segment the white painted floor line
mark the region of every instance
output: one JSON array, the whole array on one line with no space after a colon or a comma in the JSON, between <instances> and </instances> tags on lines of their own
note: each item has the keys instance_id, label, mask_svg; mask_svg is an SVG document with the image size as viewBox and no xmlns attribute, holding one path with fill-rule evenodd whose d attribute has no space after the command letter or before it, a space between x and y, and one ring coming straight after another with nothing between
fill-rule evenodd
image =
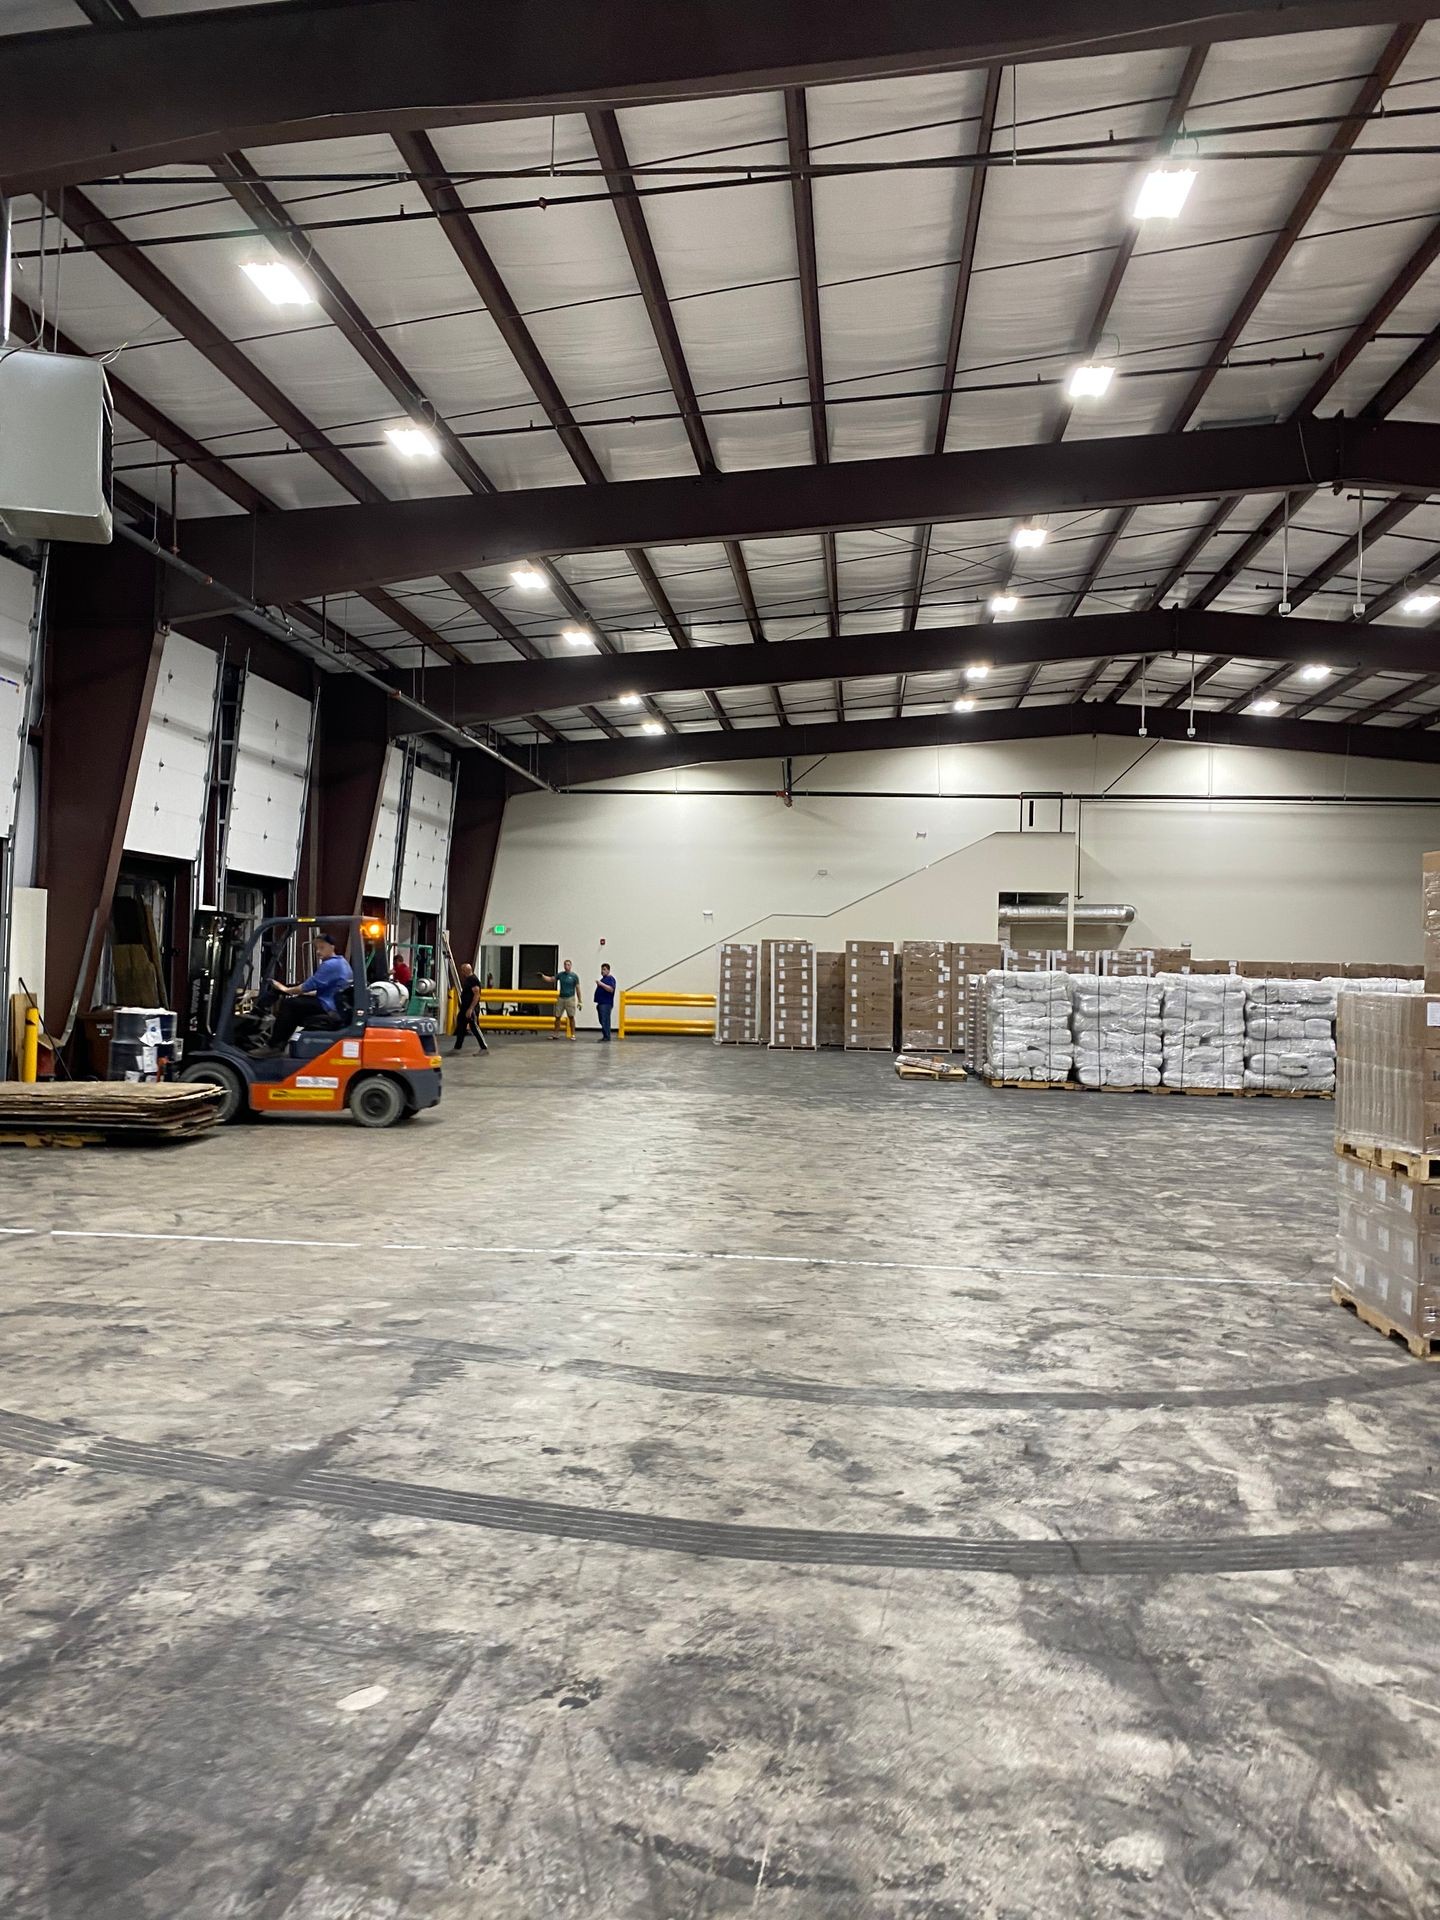
<instances>
[{"instance_id":1,"label":"white painted floor line","mask_svg":"<svg viewBox=\"0 0 1440 1920\"><path fill-rule=\"evenodd\" d=\"M1039 1269L1018 1268L1005 1261L962 1263L924 1260L885 1260L856 1257L687 1249L635 1248L408 1242L372 1243L349 1241L216 1234L93 1229L2 1228L0 1233L65 1239L337 1250L438 1253L499 1257L579 1258L592 1260L709 1261L769 1265L965 1275L1011 1274L1015 1276L1064 1280L1130 1281L1209 1286L1253 1286L1303 1288L1313 1291L1327 1283L1322 1280L1124 1271L1079 1268Z\"/></svg>"}]
</instances>

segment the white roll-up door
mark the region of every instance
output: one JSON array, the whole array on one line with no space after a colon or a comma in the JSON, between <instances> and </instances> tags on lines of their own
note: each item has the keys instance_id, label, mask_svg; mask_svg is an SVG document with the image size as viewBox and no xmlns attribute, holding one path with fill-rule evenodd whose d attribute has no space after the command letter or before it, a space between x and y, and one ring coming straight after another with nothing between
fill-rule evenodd
<instances>
[{"instance_id":1,"label":"white roll-up door","mask_svg":"<svg viewBox=\"0 0 1440 1920\"><path fill-rule=\"evenodd\" d=\"M0 557L0 839L10 836L14 781L36 585L36 576L30 569Z\"/></svg>"},{"instance_id":2,"label":"white roll-up door","mask_svg":"<svg viewBox=\"0 0 1440 1920\"><path fill-rule=\"evenodd\" d=\"M207 801L219 657L211 649L173 632L166 636L124 842L125 850L193 863L198 859Z\"/></svg>"},{"instance_id":3,"label":"white roll-up door","mask_svg":"<svg viewBox=\"0 0 1440 1920\"><path fill-rule=\"evenodd\" d=\"M227 871L289 880L296 870L308 781L312 722L312 703L252 673L246 677L238 729L227 856Z\"/></svg>"},{"instance_id":4,"label":"white roll-up door","mask_svg":"<svg viewBox=\"0 0 1440 1920\"><path fill-rule=\"evenodd\" d=\"M363 891L365 897L388 902L394 885L396 853L400 826L400 808L403 784L404 749L393 745L388 748L381 799Z\"/></svg>"},{"instance_id":5,"label":"white roll-up door","mask_svg":"<svg viewBox=\"0 0 1440 1920\"><path fill-rule=\"evenodd\" d=\"M452 781L448 776L418 765L413 770L405 835L400 904L401 911L438 913L444 905L452 810Z\"/></svg>"}]
</instances>

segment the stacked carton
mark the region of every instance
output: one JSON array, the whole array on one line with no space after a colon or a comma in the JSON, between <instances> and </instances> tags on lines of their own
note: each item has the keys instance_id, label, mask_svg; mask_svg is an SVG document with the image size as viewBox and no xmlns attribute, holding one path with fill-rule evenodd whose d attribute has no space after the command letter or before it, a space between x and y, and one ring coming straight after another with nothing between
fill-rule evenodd
<instances>
[{"instance_id":1,"label":"stacked carton","mask_svg":"<svg viewBox=\"0 0 1440 1920\"><path fill-rule=\"evenodd\" d=\"M1428 1155L1440 1153L1440 995L1344 993L1339 1001L1336 1124L1337 1140L1344 1145L1399 1154Z\"/></svg>"},{"instance_id":2,"label":"stacked carton","mask_svg":"<svg viewBox=\"0 0 1440 1920\"><path fill-rule=\"evenodd\" d=\"M1249 1091L1334 1091L1336 1044L1334 1036L1336 997L1329 984L1320 980L1270 977L1249 980L1245 1006L1245 1068L1243 1086Z\"/></svg>"},{"instance_id":3,"label":"stacked carton","mask_svg":"<svg viewBox=\"0 0 1440 1920\"><path fill-rule=\"evenodd\" d=\"M935 1052L949 1051L955 1045L953 975L953 947L947 942L906 941L901 954L901 998L900 1043L902 1049Z\"/></svg>"},{"instance_id":4,"label":"stacked carton","mask_svg":"<svg viewBox=\"0 0 1440 1920\"><path fill-rule=\"evenodd\" d=\"M816 957L813 944L805 941L776 941L771 943L769 1003L768 1043L771 1048L813 1049L817 1043Z\"/></svg>"},{"instance_id":5,"label":"stacked carton","mask_svg":"<svg viewBox=\"0 0 1440 1920\"><path fill-rule=\"evenodd\" d=\"M897 953L894 943L873 941L849 941L846 946L845 1013L845 1046L849 1049L894 1050Z\"/></svg>"},{"instance_id":6,"label":"stacked carton","mask_svg":"<svg viewBox=\"0 0 1440 1920\"><path fill-rule=\"evenodd\" d=\"M760 1028L759 949L753 945L725 943L719 947L715 1044L754 1044L759 1040Z\"/></svg>"},{"instance_id":7,"label":"stacked carton","mask_svg":"<svg viewBox=\"0 0 1440 1920\"><path fill-rule=\"evenodd\" d=\"M817 953L816 959L817 1045L823 1048L839 1048L845 1045L845 955L841 953Z\"/></svg>"},{"instance_id":8,"label":"stacked carton","mask_svg":"<svg viewBox=\"0 0 1440 1920\"><path fill-rule=\"evenodd\" d=\"M1440 1184L1414 1180L1344 1158L1338 1160L1339 1208L1336 1275L1340 1290L1407 1334L1422 1340L1440 1338Z\"/></svg>"},{"instance_id":9,"label":"stacked carton","mask_svg":"<svg viewBox=\"0 0 1440 1920\"><path fill-rule=\"evenodd\" d=\"M1243 1086L1246 982L1235 974L1193 973L1163 975L1162 1027L1164 1045L1162 1079L1164 1086L1188 1090L1235 1091Z\"/></svg>"},{"instance_id":10,"label":"stacked carton","mask_svg":"<svg viewBox=\"0 0 1440 1920\"><path fill-rule=\"evenodd\" d=\"M979 1064L985 1057L987 974L1002 967L1005 950L997 943L965 943L954 948L956 1009L956 1045L962 1048L969 1062Z\"/></svg>"},{"instance_id":11,"label":"stacked carton","mask_svg":"<svg viewBox=\"0 0 1440 1920\"><path fill-rule=\"evenodd\" d=\"M1162 1058L1161 1014L1163 990L1160 980L1146 976L1107 976L1088 973L1074 978L1072 1022L1077 1078L1086 1087L1149 1088L1160 1085Z\"/></svg>"},{"instance_id":12,"label":"stacked carton","mask_svg":"<svg viewBox=\"0 0 1440 1920\"><path fill-rule=\"evenodd\" d=\"M1074 1063L1074 1045L1071 1031L1072 981L1064 972L992 971L987 977L986 1071L992 1080L1059 1083L1069 1079Z\"/></svg>"}]
</instances>

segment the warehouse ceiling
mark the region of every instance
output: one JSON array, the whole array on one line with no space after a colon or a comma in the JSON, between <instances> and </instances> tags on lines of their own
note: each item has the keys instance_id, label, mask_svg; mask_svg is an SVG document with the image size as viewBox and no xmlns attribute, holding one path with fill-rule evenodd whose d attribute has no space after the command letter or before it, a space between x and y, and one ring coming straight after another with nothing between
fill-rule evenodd
<instances>
[{"instance_id":1,"label":"warehouse ceiling","mask_svg":"<svg viewBox=\"0 0 1440 1920\"><path fill-rule=\"evenodd\" d=\"M236 598L260 597L463 720L482 720L518 746L681 734L698 758L748 729L767 753L808 727L934 719L1005 738L1005 713L1092 704L1097 725L1134 706L1313 726L1418 731L1440 720L1440 470L1431 439L1366 431L1440 420L1440 30L1427 7L1335 2L1285 12L1242 3L1206 16L1238 38L1188 44L1176 5L1107 8L1116 43L1083 58L1055 54L1093 38L1094 7L1055 1L1026 45L1006 41L1001 8L987 65L956 66L967 48L900 45L902 26L956 9L861 9L895 45L845 44L821 73L745 4L707 92L703 35L635 62L645 81L618 104L603 29L562 38L564 112L522 100L416 109L393 62L352 101L372 26L393 32L399 0L226 15L161 0L26 0L5 10L13 82L63 59L77 76L77 113L0 135L0 164L38 189L14 200L19 333L112 357L122 509L213 570ZM265 140L266 123L304 131L295 90L340 30L356 55L312 101L314 139ZM88 75L116 99L169 64L175 84L121 131L86 108ZM64 163L64 139L145 154L163 136L182 159L128 174ZM1138 221L1131 210L1156 159L1195 178L1178 215ZM285 103L271 109L231 39L216 81L220 30L250 33L284 70ZM725 673L683 663L626 684L622 656L729 649ZM444 24L448 0L409 0L416 39ZM1079 365L1112 369L1103 397L1068 398ZM186 71L226 94L187 109ZM1086 723L1014 721L1014 736ZM538 490L533 512L488 497ZM289 539L289 576L265 556ZM248 129L242 149L208 127Z\"/></svg>"}]
</instances>

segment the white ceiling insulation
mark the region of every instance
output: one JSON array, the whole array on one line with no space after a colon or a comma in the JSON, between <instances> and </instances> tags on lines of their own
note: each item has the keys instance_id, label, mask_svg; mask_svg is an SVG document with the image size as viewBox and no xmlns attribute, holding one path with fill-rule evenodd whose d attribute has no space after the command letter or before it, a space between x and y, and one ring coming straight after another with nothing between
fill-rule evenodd
<instances>
[{"instance_id":1,"label":"white ceiling insulation","mask_svg":"<svg viewBox=\"0 0 1440 1920\"><path fill-rule=\"evenodd\" d=\"M1067 407L1062 386L1086 343L1146 164L1136 147L1164 125L1186 49L1031 64L1001 72L989 169L973 169L986 75L967 71L809 88L804 100L812 165L875 168L812 181L828 458L836 463L924 454L934 449L967 203L983 195L944 449L979 449L1285 418L1439 221L1440 23L1421 28L1373 120L1322 194L1191 415L1186 400L1391 35L1384 27L1218 44L1207 49L1177 151L1198 173L1182 215L1141 229L1100 337L1117 377L1104 400ZM112 356L113 375L280 509L343 504L355 497L241 389L263 376L388 500L464 495L467 483L443 459L404 461L384 436L410 416L320 306L272 307L240 270L273 250L208 170L186 164L83 190L246 360L239 380L124 283L108 250L75 251L75 208L16 202L19 295L84 352ZM808 465L814 457L794 199L789 181L744 176L788 165L784 97L762 93L621 108L616 119L708 444L721 471ZM697 461L583 113L438 129L430 137L547 371L608 481L694 476ZM256 149L246 155L413 386L416 407L450 426L489 484L502 491L586 483L391 139L369 135ZM929 533L916 625L989 625L989 596L1005 581L1020 601L1005 623L1148 607L1212 513L1212 502L1180 500L1124 516L1097 509L1048 516L1045 547L1016 559L1006 517L937 523ZM752 634L731 554L714 541L652 551L658 600L624 551L585 553L555 563L570 595L517 588L507 567L472 569L471 582L542 656L575 655L562 630L579 625L623 651L670 647L744 643ZM1385 502L1322 491L1294 501L1287 538L1271 538L1211 601L1222 612L1267 612L1313 572L1303 614L1345 622L1393 583L1440 568L1440 505L1417 505L1352 562L1345 543ZM788 716L815 719L947 711L959 674L886 673L884 639L910 622L922 532L900 523L836 536L839 628L877 636L874 675L781 688ZM831 631L824 542L800 534L743 543L744 584L772 643ZM1318 408L1359 414L1440 322L1440 266L1425 272ZM1096 674L1094 661L997 671L976 694L982 707L1139 691L1131 659ZM515 652L452 586L426 578L390 590L436 637L482 665ZM172 457L123 413L116 431L116 478L163 511L172 500ZM1275 504L1258 494L1239 500L1165 602L1190 602ZM438 656L354 593L330 599L329 616L407 669ZM0 33L87 26L75 0L9 0ZM181 520L245 509L183 464L173 480ZM1263 661L1239 661L1203 681L1196 705L1223 708L1269 674ZM774 724L772 694L762 685L717 697L736 726ZM1380 674L1314 711L1333 720L1404 689ZM1396 420L1440 419L1440 369L1393 405ZM720 724L698 692L652 703L681 730ZM1440 709L1440 693L1423 685L1374 724L1397 725ZM1188 677L1189 662L1156 661L1145 680L1168 698ZM572 707L545 716L566 735L594 736L595 722ZM137 0L142 15L198 11L210 0ZM637 730L647 713L615 704L601 710L620 732ZM1394 607L1378 616L1390 625L1425 625ZM1036 166L1034 148L1071 148Z\"/></svg>"}]
</instances>

